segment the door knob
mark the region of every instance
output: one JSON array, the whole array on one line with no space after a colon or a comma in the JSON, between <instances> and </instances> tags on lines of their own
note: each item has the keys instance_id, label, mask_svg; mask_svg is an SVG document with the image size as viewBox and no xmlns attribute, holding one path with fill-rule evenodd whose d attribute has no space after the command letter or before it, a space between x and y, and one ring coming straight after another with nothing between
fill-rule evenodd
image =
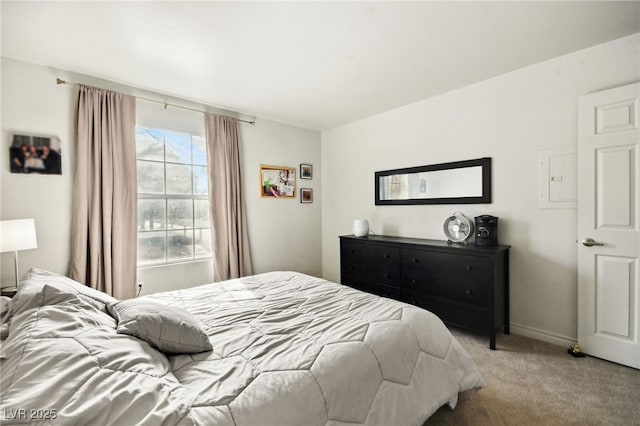
<instances>
[{"instance_id":1,"label":"door knob","mask_svg":"<svg viewBox=\"0 0 640 426\"><path fill-rule=\"evenodd\" d=\"M591 238L585 238L582 242L583 245L588 247L597 246L604 246L604 243L598 242Z\"/></svg>"}]
</instances>

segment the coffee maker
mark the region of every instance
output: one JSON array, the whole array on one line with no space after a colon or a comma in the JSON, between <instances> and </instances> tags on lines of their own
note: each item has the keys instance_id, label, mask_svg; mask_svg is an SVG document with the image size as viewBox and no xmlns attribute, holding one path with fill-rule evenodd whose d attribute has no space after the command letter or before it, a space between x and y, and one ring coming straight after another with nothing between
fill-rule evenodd
<instances>
[{"instance_id":1,"label":"coffee maker","mask_svg":"<svg viewBox=\"0 0 640 426\"><path fill-rule=\"evenodd\" d=\"M498 234L497 236L498 217L487 215L483 215L475 217L475 245L482 246L494 246L498 245Z\"/></svg>"}]
</instances>

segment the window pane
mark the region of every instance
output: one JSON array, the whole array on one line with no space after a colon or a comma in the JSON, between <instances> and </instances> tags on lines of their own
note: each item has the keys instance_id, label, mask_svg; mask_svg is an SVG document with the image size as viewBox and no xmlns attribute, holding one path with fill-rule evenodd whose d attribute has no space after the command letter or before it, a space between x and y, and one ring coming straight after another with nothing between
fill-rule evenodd
<instances>
[{"instance_id":1,"label":"window pane","mask_svg":"<svg viewBox=\"0 0 640 426\"><path fill-rule=\"evenodd\" d=\"M138 193L164 193L164 164L161 163L139 160L137 162L138 184Z\"/></svg>"},{"instance_id":2,"label":"window pane","mask_svg":"<svg viewBox=\"0 0 640 426\"><path fill-rule=\"evenodd\" d=\"M163 132L159 130L142 127L136 127L136 151L138 159L143 159L159 161L164 161L164 145Z\"/></svg>"},{"instance_id":3,"label":"window pane","mask_svg":"<svg viewBox=\"0 0 640 426\"><path fill-rule=\"evenodd\" d=\"M175 199L167 199L167 205L168 212L167 226L168 229L176 229L193 228L193 200L189 199L185 200Z\"/></svg>"},{"instance_id":4,"label":"window pane","mask_svg":"<svg viewBox=\"0 0 640 426\"><path fill-rule=\"evenodd\" d=\"M176 260L193 258L193 229L185 229L187 230L171 231L167 231L168 260Z\"/></svg>"},{"instance_id":5,"label":"window pane","mask_svg":"<svg viewBox=\"0 0 640 426\"><path fill-rule=\"evenodd\" d=\"M198 229L194 230L194 249L196 258L211 257L211 230L207 228L208 229Z\"/></svg>"},{"instance_id":6,"label":"window pane","mask_svg":"<svg viewBox=\"0 0 640 426\"><path fill-rule=\"evenodd\" d=\"M165 212L166 203L164 199L140 199L138 202L138 230L160 230L165 229L166 211Z\"/></svg>"},{"instance_id":7,"label":"window pane","mask_svg":"<svg viewBox=\"0 0 640 426\"><path fill-rule=\"evenodd\" d=\"M196 165L205 165L205 167L207 163L206 148L205 138L196 136L192 137L193 146L192 144L193 150L193 164Z\"/></svg>"},{"instance_id":8,"label":"window pane","mask_svg":"<svg viewBox=\"0 0 640 426\"><path fill-rule=\"evenodd\" d=\"M193 166L193 193L201 195L208 193L208 180L207 167L197 166Z\"/></svg>"},{"instance_id":9,"label":"window pane","mask_svg":"<svg viewBox=\"0 0 640 426\"><path fill-rule=\"evenodd\" d=\"M191 135L188 134L166 131L165 136L166 161L179 163L190 164L192 163L191 154Z\"/></svg>"},{"instance_id":10,"label":"window pane","mask_svg":"<svg viewBox=\"0 0 640 426\"><path fill-rule=\"evenodd\" d=\"M140 265L165 262L165 247L166 243L165 240L166 236L164 231L159 232L148 232L138 233L138 264Z\"/></svg>"},{"instance_id":11,"label":"window pane","mask_svg":"<svg viewBox=\"0 0 640 426\"><path fill-rule=\"evenodd\" d=\"M205 200L196 199L194 202L194 212L195 228L207 228L210 226L209 205L209 201Z\"/></svg>"},{"instance_id":12,"label":"window pane","mask_svg":"<svg viewBox=\"0 0 640 426\"><path fill-rule=\"evenodd\" d=\"M166 163L167 183L167 194L192 194L192 166L179 164L172 164Z\"/></svg>"},{"instance_id":13,"label":"window pane","mask_svg":"<svg viewBox=\"0 0 640 426\"><path fill-rule=\"evenodd\" d=\"M136 131L136 147L138 174L138 191L141 196L138 200L138 264L142 266L211 257L211 238L209 200L205 198L208 192L207 147L205 138L180 132L137 126Z\"/></svg>"}]
</instances>

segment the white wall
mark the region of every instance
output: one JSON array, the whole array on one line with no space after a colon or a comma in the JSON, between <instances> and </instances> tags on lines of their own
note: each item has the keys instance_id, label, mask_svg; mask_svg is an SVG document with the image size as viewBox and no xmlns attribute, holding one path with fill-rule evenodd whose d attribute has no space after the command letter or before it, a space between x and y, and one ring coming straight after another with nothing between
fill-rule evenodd
<instances>
[{"instance_id":1,"label":"white wall","mask_svg":"<svg viewBox=\"0 0 640 426\"><path fill-rule=\"evenodd\" d=\"M272 270L296 270L312 275L320 276L322 272L321 204L320 184L321 180L320 136L318 132L300 129L270 121L260 121L255 127L245 126L241 128L241 137L244 142L243 147L245 190L247 210L252 213L248 221L253 258L254 274ZM260 183L259 168L261 164L268 165L296 167L297 171L296 199L277 199L269 197L260 197ZM313 179L299 179L300 163L313 164ZM299 188L313 188L313 203L300 203Z\"/></svg>"},{"instance_id":2,"label":"white wall","mask_svg":"<svg viewBox=\"0 0 640 426\"><path fill-rule=\"evenodd\" d=\"M55 85L56 77L186 106L203 109L201 105L91 77L9 59L2 58L1 86L2 138L4 148L0 148L0 219L5 220L32 217L36 220L38 249L20 253L21 275L32 265L65 275L68 271L71 224L73 135L75 94L73 88ZM245 195L248 211L249 234L255 273L285 268L316 275L321 273L320 202L320 133L258 119L256 125L239 124L243 158ZM18 175L10 173L6 146L14 133L56 135L62 140L63 174L59 176ZM258 194L258 168L261 163L298 167L301 162L314 164L314 180L297 182L316 189L313 204L300 204L298 200L262 200ZM143 294L201 284L212 280L211 260L169 266L139 269L139 280L144 281ZM169 107L166 111L160 106L139 101L138 117L146 122L194 132L203 131L197 120L203 115ZM2 254L2 284L13 282L13 254ZM203 108L215 113L226 112L208 107Z\"/></svg>"},{"instance_id":3,"label":"white wall","mask_svg":"<svg viewBox=\"0 0 640 426\"><path fill-rule=\"evenodd\" d=\"M485 214L499 216L499 243L511 245L511 325L514 332L562 344L576 340L577 305L576 242L577 213L575 209L543 210L537 207L537 151L545 148L577 145L577 98L582 95L640 80L640 34L631 36L531 66L467 87L330 130L322 132L322 178L323 276L334 281L339 279L339 235L350 234L353 218L367 218L376 234L443 239L442 222L453 212L460 210L470 217ZM481 205L405 206L374 206L374 171L485 157L493 157L493 203Z\"/></svg>"},{"instance_id":4,"label":"white wall","mask_svg":"<svg viewBox=\"0 0 640 426\"><path fill-rule=\"evenodd\" d=\"M0 148L0 178L1 220L35 218L38 249L19 252L20 274L33 266L61 273L67 273L70 248L70 239L72 170L70 166L72 161L73 113L73 91L68 88L55 86L55 77L66 78L66 74L53 72L49 69L3 59L1 80L2 96L2 128ZM8 147L13 133L55 136L60 138L62 145L62 175L19 175L9 173ZM3 253L2 258L2 272L1 281L3 286L14 283L13 253Z\"/></svg>"}]
</instances>

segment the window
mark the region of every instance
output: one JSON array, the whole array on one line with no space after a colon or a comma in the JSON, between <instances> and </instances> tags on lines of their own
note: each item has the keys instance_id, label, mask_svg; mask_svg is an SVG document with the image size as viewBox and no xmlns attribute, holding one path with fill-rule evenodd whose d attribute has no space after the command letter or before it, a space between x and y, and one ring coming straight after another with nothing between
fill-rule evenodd
<instances>
[{"instance_id":1,"label":"window","mask_svg":"<svg viewBox=\"0 0 640 426\"><path fill-rule=\"evenodd\" d=\"M136 127L137 174L138 178L138 266L180 262L211 257L211 239L209 214L208 181L205 138L158 128Z\"/></svg>"}]
</instances>

